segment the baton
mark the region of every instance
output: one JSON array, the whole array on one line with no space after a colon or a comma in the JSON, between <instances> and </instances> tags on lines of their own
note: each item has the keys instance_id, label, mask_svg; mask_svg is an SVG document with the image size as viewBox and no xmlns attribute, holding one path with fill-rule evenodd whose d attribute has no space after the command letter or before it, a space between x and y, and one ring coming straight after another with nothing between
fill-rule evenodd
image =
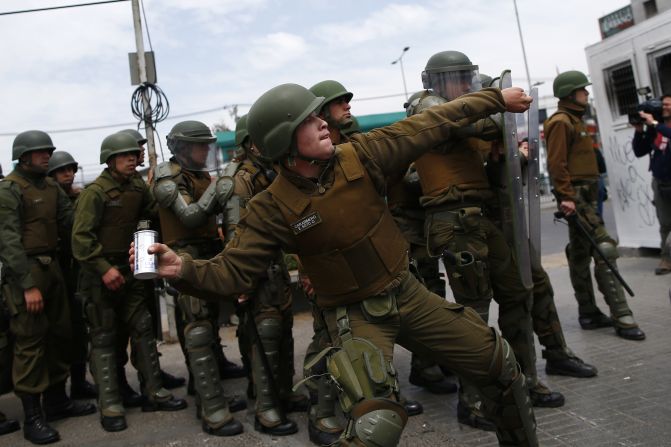
<instances>
[{"instance_id":1,"label":"baton","mask_svg":"<svg viewBox=\"0 0 671 447\"><path fill-rule=\"evenodd\" d=\"M619 282L632 298L634 296L634 292L626 282L617 269L603 253L596 242L592 237L589 231L586 229L576 213L567 216L561 210L554 213L555 218L561 219L562 218L569 222L575 223L582 233L588 240L595 251L613 273Z\"/></svg>"}]
</instances>

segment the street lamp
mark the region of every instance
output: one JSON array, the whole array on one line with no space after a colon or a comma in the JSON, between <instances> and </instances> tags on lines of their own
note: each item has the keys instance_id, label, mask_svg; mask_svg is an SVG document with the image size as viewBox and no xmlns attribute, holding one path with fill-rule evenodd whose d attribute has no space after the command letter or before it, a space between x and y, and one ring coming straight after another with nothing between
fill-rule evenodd
<instances>
[{"instance_id":1,"label":"street lamp","mask_svg":"<svg viewBox=\"0 0 671 447\"><path fill-rule=\"evenodd\" d=\"M393 65L399 63L401 70L402 77L404 90L406 101L408 100L408 95L405 77L403 63L403 58L404 54L411 48L409 46L405 46L407 47L404 47L400 56L395 60L390 63Z\"/></svg>"}]
</instances>

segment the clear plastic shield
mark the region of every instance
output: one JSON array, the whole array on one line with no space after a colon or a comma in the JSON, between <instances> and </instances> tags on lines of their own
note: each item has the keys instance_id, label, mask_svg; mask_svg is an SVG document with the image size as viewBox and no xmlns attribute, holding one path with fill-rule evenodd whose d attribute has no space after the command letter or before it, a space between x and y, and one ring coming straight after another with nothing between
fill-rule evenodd
<instances>
[{"instance_id":1,"label":"clear plastic shield","mask_svg":"<svg viewBox=\"0 0 671 447\"><path fill-rule=\"evenodd\" d=\"M480 90L482 87L480 77L477 69L470 69L468 70L461 70L447 71L436 73L423 73L423 77L425 81L425 87L432 89L435 93L448 100L452 100L462 95Z\"/></svg>"},{"instance_id":2,"label":"clear plastic shield","mask_svg":"<svg viewBox=\"0 0 671 447\"><path fill-rule=\"evenodd\" d=\"M216 143L211 143L191 142L179 141L179 149L175 155L178 162L183 168L191 171L214 172L219 168L219 158L218 154L219 149Z\"/></svg>"}]
</instances>

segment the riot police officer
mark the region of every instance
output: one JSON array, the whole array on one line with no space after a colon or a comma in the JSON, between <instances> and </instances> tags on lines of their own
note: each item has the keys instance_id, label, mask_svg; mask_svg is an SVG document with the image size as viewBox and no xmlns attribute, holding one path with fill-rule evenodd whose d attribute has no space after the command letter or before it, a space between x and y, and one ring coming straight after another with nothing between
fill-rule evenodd
<instances>
[{"instance_id":1,"label":"riot police officer","mask_svg":"<svg viewBox=\"0 0 671 447\"><path fill-rule=\"evenodd\" d=\"M98 396L95 386L86 380L86 365L88 353L88 340L81 301L76 297L79 266L72 256L71 245L71 232L67 232L62 237L59 243L58 252L59 262L65 280L71 313L72 333L73 338L72 351L72 362L70 367L71 397L77 399L94 399ZM82 190L73 184L79 165L67 151L55 151L50 159L47 175L54 179L68 196L73 205Z\"/></svg>"},{"instance_id":2,"label":"riot police officer","mask_svg":"<svg viewBox=\"0 0 671 447\"><path fill-rule=\"evenodd\" d=\"M152 330L151 317L144 302L144 285L132 275L125 252L140 219L152 217L155 213L155 202L147 186L136 174L135 170L140 149L135 138L120 132L107 136L101 144L100 163L108 165L95 180L83 190L77 202L72 238L73 255L81 264L82 271L79 288L85 303L85 310L92 344L90 362L94 380L98 386L102 428L108 431L121 431L127 427L117 381L116 341L117 325L122 324L129 330L134 352L132 360L139 373L143 392L147 397L142 406L142 411L175 411L187 407L184 400L174 398L162 385L155 339Z\"/></svg>"},{"instance_id":3,"label":"riot police officer","mask_svg":"<svg viewBox=\"0 0 671 447\"><path fill-rule=\"evenodd\" d=\"M500 139L501 131L492 119L486 118L465 129L460 129L415 162L423 194L420 200L426 211L427 244L430 253L436 256L444 254L443 259L453 294L457 302L472 307L486 318L492 297L499 303L499 326L504 337L509 341L528 380L529 391L533 405L556 407L564 404L564 398L560 393L552 392L538 380L535 365L535 353L531 315L531 294L522 284L516 262L503 234L486 215L486 204L494 196L485 172L483 155L480 144L471 137L488 140ZM467 93L481 89L478 69L465 54L455 51L442 51L430 57L422 74L423 84L427 91L418 103L423 109L446 100L453 100ZM459 421L472 425L480 425L477 398L472 393L461 392L458 408Z\"/></svg>"},{"instance_id":4,"label":"riot police officer","mask_svg":"<svg viewBox=\"0 0 671 447\"><path fill-rule=\"evenodd\" d=\"M615 265L618 254L616 243L607 232L601 218L596 211L599 172L592 140L581 118L588 106L587 98L589 94L585 87L591 84L583 72L568 71L558 75L553 82L553 94L559 99L558 110L543 124L548 151L548 168L559 204L559 208L567 217L576 214L611 264ZM592 329L614 325L617 335L627 340L645 340L645 333L639 328L627 303L623 289L608 266L593 250L588 240L573 221L569 219L569 243L566 249L571 281L579 308L579 323L583 329ZM596 304L592 281L590 277L590 267L591 257L595 262L594 275L600 290L609 306L612 319L602 313Z\"/></svg>"},{"instance_id":5,"label":"riot police officer","mask_svg":"<svg viewBox=\"0 0 671 447\"><path fill-rule=\"evenodd\" d=\"M44 444L57 441L61 436L45 420L40 401L43 394L46 419L51 420L94 413L95 405L71 401L64 390L70 364L69 349L72 340L70 317L66 288L56 254L59 236L70 231L72 220L72 207L69 199L54 180L47 176L49 160L55 148L49 135L39 130L21 132L13 141L12 159L19 161L16 167L0 184L0 219L3 223L0 238L4 244L0 256L6 278L3 293L11 315L10 330L14 337L13 379L15 392L22 402L25 414L24 437L35 444Z\"/></svg>"},{"instance_id":6,"label":"riot police officer","mask_svg":"<svg viewBox=\"0 0 671 447\"><path fill-rule=\"evenodd\" d=\"M187 253L195 259L208 259L220 252L223 247L217 233L216 212L219 207L217 200L217 182L211 178L209 171L217 166L212 165L217 147L213 144L216 140L207 126L199 121L185 121L176 124L167 136L168 147L173 156L170 160L157 166L154 175L155 183L152 189L158 203L162 237L166 244L179 253ZM231 436L243 432L242 424L233 418L230 412L246 408L245 401L233 401L230 409L221 384L216 352L222 353L218 335L219 303L208 303L187 294L179 294L178 299L181 335L189 369L190 381L195 389L199 412L198 417L202 417L202 427L205 432L219 436Z\"/></svg>"},{"instance_id":7,"label":"riot police officer","mask_svg":"<svg viewBox=\"0 0 671 447\"><path fill-rule=\"evenodd\" d=\"M350 143L332 146L326 122L315 116L324 99L295 84L283 84L264 93L250 109L248 124L250 135L264 156L280 163L280 173L268 189L251 199L234 237L222 253L208 261L193 260L187 255L178 256L161 243L150 247L150 252L159 253L159 274L176 281L175 285L185 291L216 299L218 291L243 292L251 288L280 248L298 254L317 294L317 303L322 310L335 348L326 351L328 371L338 384L339 400L349 420L341 438L344 443L363 443L389 446L397 444L408 416L398 401L398 383L392 363L394 342L451 366L455 372L480 387L487 400L486 410L495 418L501 445L537 446L534 417L524 380L508 342L486 326L473 310L433 295L408 272L407 244L392 219L382 196L387 176L403 174L412 160L451 134L454 129L502 110L524 111L531 100L519 89L485 90L379 130L353 136Z\"/></svg>"}]
</instances>

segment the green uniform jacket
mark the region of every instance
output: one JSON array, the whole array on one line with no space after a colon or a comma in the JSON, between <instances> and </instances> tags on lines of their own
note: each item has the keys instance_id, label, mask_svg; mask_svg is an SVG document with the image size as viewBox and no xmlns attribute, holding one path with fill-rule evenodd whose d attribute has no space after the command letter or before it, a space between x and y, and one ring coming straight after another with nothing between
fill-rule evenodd
<instances>
[{"instance_id":1,"label":"green uniform jacket","mask_svg":"<svg viewBox=\"0 0 671 447\"><path fill-rule=\"evenodd\" d=\"M195 260L183 255L182 278L175 285L188 293L205 298L215 299L223 294L234 295L250 290L256 278L263 275L269 263L280 249L292 254L297 252L296 240L292 229L286 222L279 207L269 191L264 191L254 197L248 205L248 212L240 222L236 236L221 254L211 260ZM465 126L488 115L504 110L503 97L498 89L486 89L480 92L463 96L445 105L434 107L423 113L365 134L354 135L350 141L360 161L370 177L382 200L388 179L402 176L411 162L440 141L446 140L456 128ZM284 168L281 173L300 190L308 194L318 195L318 185L313 181L290 173ZM347 228L348 220L357 218L357 213L367 210L350 210L343 214L342 228ZM329 177L327 172L320 177Z\"/></svg>"},{"instance_id":2,"label":"green uniform jacket","mask_svg":"<svg viewBox=\"0 0 671 447\"><path fill-rule=\"evenodd\" d=\"M5 179L0 182L0 238L3 242L3 248L0 252L0 261L4 266L4 273L7 277L17 281L24 290L37 286L30 273L30 265L22 243L23 213L21 188L15 183ZM58 206L57 219L59 227L63 234L69 233L72 225L73 209L70 200L62 189L58 188ZM27 172L18 166L13 172L27 180L38 188L48 182L56 183L53 179Z\"/></svg>"},{"instance_id":3,"label":"green uniform jacket","mask_svg":"<svg viewBox=\"0 0 671 447\"><path fill-rule=\"evenodd\" d=\"M102 276L113 266L111 262L103 256L103 247L98 238L98 233L109 197L95 182L85 188L81 193L76 205L76 214L72 231L72 249L73 255L81 264L83 268L95 271ZM114 183L120 190L128 188L142 188L143 192L142 205L142 216L135 216L139 220L144 217L149 218L156 215L156 203L147 186L140 176L134 176L122 184L113 176L107 167L100 175L105 181Z\"/></svg>"}]
</instances>

